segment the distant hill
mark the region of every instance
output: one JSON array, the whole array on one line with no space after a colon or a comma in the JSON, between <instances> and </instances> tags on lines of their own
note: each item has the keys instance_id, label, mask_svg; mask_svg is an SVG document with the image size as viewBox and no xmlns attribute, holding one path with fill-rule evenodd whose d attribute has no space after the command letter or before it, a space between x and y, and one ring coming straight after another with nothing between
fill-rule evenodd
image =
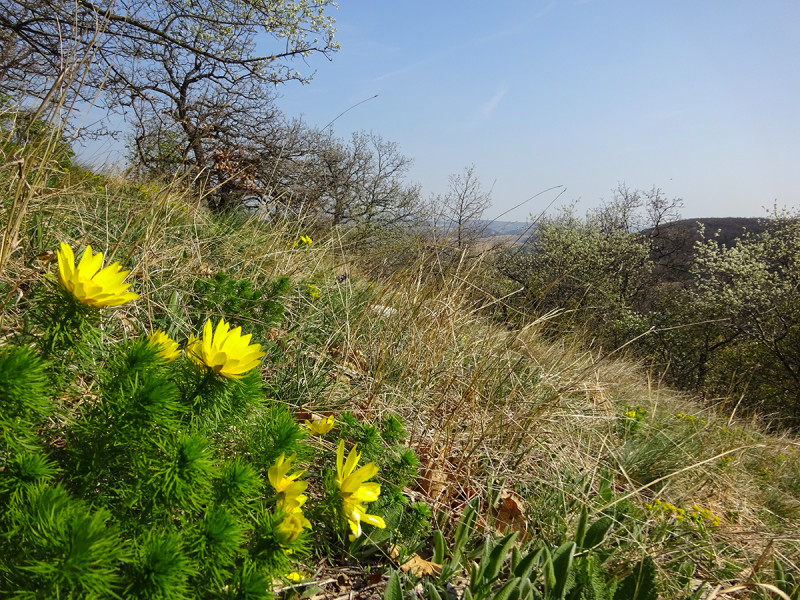
<instances>
[{"instance_id":1,"label":"distant hill","mask_svg":"<svg viewBox=\"0 0 800 600\"><path fill-rule=\"evenodd\" d=\"M661 225L656 233L651 228L642 232L646 234L654 234L657 241L653 257L664 279L670 281L682 281L687 279L693 258L694 246L698 241L713 239L723 247L732 247L738 239L746 233L760 233L766 229L769 221L765 219L738 217L726 217L724 218L703 218L679 220Z\"/></svg>"},{"instance_id":2,"label":"distant hill","mask_svg":"<svg viewBox=\"0 0 800 600\"><path fill-rule=\"evenodd\" d=\"M679 220L662 225L659 229L675 240L692 245L704 237L700 235L701 225L705 227L704 238L708 239L715 238L721 246L731 247L745 232L760 233L766 229L768 220L759 218L733 217L724 218L703 218Z\"/></svg>"},{"instance_id":3,"label":"distant hill","mask_svg":"<svg viewBox=\"0 0 800 600\"><path fill-rule=\"evenodd\" d=\"M483 229L483 235L487 237L501 235L518 236L529 234L528 230L532 227L530 223L509 221L490 221L484 220L480 222Z\"/></svg>"}]
</instances>

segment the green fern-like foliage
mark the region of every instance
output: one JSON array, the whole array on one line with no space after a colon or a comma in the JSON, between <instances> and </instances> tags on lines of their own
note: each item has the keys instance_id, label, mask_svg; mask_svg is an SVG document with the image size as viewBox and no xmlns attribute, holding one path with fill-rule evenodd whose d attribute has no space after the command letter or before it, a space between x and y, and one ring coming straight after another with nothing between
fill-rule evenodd
<instances>
[{"instance_id":1,"label":"green fern-like foliage","mask_svg":"<svg viewBox=\"0 0 800 600\"><path fill-rule=\"evenodd\" d=\"M48 394L49 380L47 373L47 364L35 355L31 349L7 347L0 349L0 428L2 432L2 446L0 450L4 456L9 450L20 449L34 445L37 435L36 429L54 406Z\"/></svg>"},{"instance_id":2,"label":"green fern-like foliage","mask_svg":"<svg viewBox=\"0 0 800 600\"><path fill-rule=\"evenodd\" d=\"M285 310L279 299L289 291L291 284L288 277L282 277L270 280L256 287L248 279L238 279L220 271L212 279L199 279L195 281L193 307L199 321L211 315L223 314L235 321L245 318L266 325L280 321Z\"/></svg>"},{"instance_id":3,"label":"green fern-like foliage","mask_svg":"<svg viewBox=\"0 0 800 600\"><path fill-rule=\"evenodd\" d=\"M71 496L63 486L41 482L23 486L8 505L4 520L7 528L2 540L3 550L0 557L0 596L28 598L112 598L119 585L118 566L129 558L129 550L116 526L107 523L111 520L111 514L102 509L98 510Z\"/></svg>"}]
</instances>

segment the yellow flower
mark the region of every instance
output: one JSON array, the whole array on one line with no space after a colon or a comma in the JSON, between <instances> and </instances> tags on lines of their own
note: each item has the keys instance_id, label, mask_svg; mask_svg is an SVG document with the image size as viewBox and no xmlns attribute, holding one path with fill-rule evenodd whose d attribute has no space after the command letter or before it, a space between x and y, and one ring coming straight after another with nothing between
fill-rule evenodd
<instances>
[{"instance_id":1,"label":"yellow flower","mask_svg":"<svg viewBox=\"0 0 800 600\"><path fill-rule=\"evenodd\" d=\"M281 544L289 544L297 539L304 528L311 529L311 523L303 516L302 511L298 508L285 516L279 525L275 528L275 532Z\"/></svg>"},{"instance_id":2,"label":"yellow flower","mask_svg":"<svg viewBox=\"0 0 800 600\"><path fill-rule=\"evenodd\" d=\"M352 532L350 539L353 540L361 535L361 521L365 522L380 528L385 528L385 522L381 517L367 514L366 509L362 503L376 501L380 493L380 484L366 481L376 475L379 469L374 462L368 463L354 472L360 456L355 447L349 452L346 462L344 458L344 440L340 440L337 452L336 465L337 469L336 484L340 489L343 505L344 513Z\"/></svg>"},{"instance_id":3,"label":"yellow flower","mask_svg":"<svg viewBox=\"0 0 800 600\"><path fill-rule=\"evenodd\" d=\"M334 418L331 416L319 420L313 421L305 420L305 425L311 434L316 435L326 435L334 426Z\"/></svg>"},{"instance_id":4,"label":"yellow flower","mask_svg":"<svg viewBox=\"0 0 800 600\"><path fill-rule=\"evenodd\" d=\"M309 294L312 299L319 299L321 296L321 292L319 288L315 285L310 283L307 286Z\"/></svg>"},{"instance_id":5,"label":"yellow flower","mask_svg":"<svg viewBox=\"0 0 800 600\"><path fill-rule=\"evenodd\" d=\"M75 267L75 256L70 246L62 242L58 252L59 280L62 286L74 296L80 302L94 308L99 308L107 306L118 306L139 297L138 294L125 291L132 285L122 283L130 271L122 271L118 261L111 264L102 269L103 253L94 254L88 244L79 263Z\"/></svg>"},{"instance_id":6,"label":"yellow flower","mask_svg":"<svg viewBox=\"0 0 800 600\"><path fill-rule=\"evenodd\" d=\"M268 470L268 479L278 494L277 505L287 512L293 512L300 509L308 497L302 494L306 490L308 483L304 481L296 481L305 471L300 471L290 474L289 473L296 455L294 454L286 460L283 453Z\"/></svg>"},{"instance_id":7,"label":"yellow flower","mask_svg":"<svg viewBox=\"0 0 800 600\"><path fill-rule=\"evenodd\" d=\"M311 246L313 242L312 240L309 236L305 235L304 235L299 239L307 245Z\"/></svg>"},{"instance_id":8,"label":"yellow flower","mask_svg":"<svg viewBox=\"0 0 800 600\"><path fill-rule=\"evenodd\" d=\"M181 352L177 343L169 337L166 333L161 330L157 330L149 336L149 344L158 348L157 355L167 362L174 360Z\"/></svg>"},{"instance_id":9,"label":"yellow flower","mask_svg":"<svg viewBox=\"0 0 800 600\"><path fill-rule=\"evenodd\" d=\"M630 418L634 418L638 415L637 414L635 410L632 410L625 413L625 416Z\"/></svg>"},{"instance_id":10,"label":"yellow flower","mask_svg":"<svg viewBox=\"0 0 800 600\"><path fill-rule=\"evenodd\" d=\"M240 378L246 373L259 365L259 361L266 354L261 351L261 344L250 344L251 334L241 336L241 326L230 331L230 325L221 318L215 330L209 318L204 325L202 340L191 335L186 348L187 355L195 362L199 364L204 364L216 373L228 378Z\"/></svg>"}]
</instances>

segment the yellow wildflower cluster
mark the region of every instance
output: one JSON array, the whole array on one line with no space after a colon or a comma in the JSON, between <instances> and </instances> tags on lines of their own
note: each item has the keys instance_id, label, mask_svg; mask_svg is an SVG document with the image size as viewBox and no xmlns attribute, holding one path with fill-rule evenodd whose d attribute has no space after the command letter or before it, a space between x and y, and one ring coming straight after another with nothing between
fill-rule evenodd
<instances>
[{"instance_id":1,"label":"yellow wildflower cluster","mask_svg":"<svg viewBox=\"0 0 800 600\"><path fill-rule=\"evenodd\" d=\"M709 523L716 528L720 525L720 517L712 514L712 513L709 509L703 508L696 504L693 504L691 508L690 517L699 524L702 523Z\"/></svg>"},{"instance_id":2,"label":"yellow wildflower cluster","mask_svg":"<svg viewBox=\"0 0 800 600\"><path fill-rule=\"evenodd\" d=\"M88 244L80 261L76 266L74 253L68 244L62 243L58 252L59 283L80 302L94 308L117 306L138 298L138 294L127 291L131 284L122 283L130 271L124 271L117 262L103 268L103 253L94 254ZM250 344L251 335L242 335L241 326L233 329L222 317L215 327L210 318L205 322L201 336L190 335L183 353L196 364L203 366L224 377L238 379L258 366L264 355L259 344ZM377 474L378 468L373 461L356 469L361 454L354 448L344 458L344 440L340 440L336 460L336 480L346 521L352 533L351 540L361 536L361 522L381 528L387 526L381 517L367 513L364 504L378 499L381 489L379 483L366 481ZM302 507L308 498L304 493L309 483L298 480L304 471L290 473L296 454L287 458L282 454L268 470L268 478L276 493L276 506L283 514L283 519L275 528L282 545L296 541L304 529L311 529L311 524L303 514ZM157 355L167 363L181 355L180 345L162 330L156 330L148 336L147 343L156 349ZM321 419L305 421L305 427L312 435L325 435L335 426L333 417L329 416ZM315 284L307 284L310 295L315 299L322 295ZM293 246L309 246L313 243L309 236L303 236ZM307 575L293 571L285 576L295 581ZM146 195L153 190L140 186L139 191Z\"/></svg>"},{"instance_id":3,"label":"yellow wildflower cluster","mask_svg":"<svg viewBox=\"0 0 800 600\"><path fill-rule=\"evenodd\" d=\"M657 498L653 502L645 505L648 509L661 512L669 516L673 516L677 520L682 522L685 518L685 509L676 506L668 502L664 502Z\"/></svg>"},{"instance_id":4,"label":"yellow wildflower cluster","mask_svg":"<svg viewBox=\"0 0 800 600\"><path fill-rule=\"evenodd\" d=\"M308 283L307 286L310 297L315 300L320 298L321 296L321 292L319 288L315 285L311 283Z\"/></svg>"},{"instance_id":5,"label":"yellow wildflower cluster","mask_svg":"<svg viewBox=\"0 0 800 600\"><path fill-rule=\"evenodd\" d=\"M705 425L707 420L703 419L698 419L697 417L681 412L675 414L675 416L686 421L695 422L699 421L701 424Z\"/></svg>"},{"instance_id":6,"label":"yellow wildflower cluster","mask_svg":"<svg viewBox=\"0 0 800 600\"><path fill-rule=\"evenodd\" d=\"M138 298L138 294L127 291L131 284L122 283L130 271L123 271L120 265L116 262L103 268L103 253L94 254L90 245L87 245L80 260L76 266L74 253L69 245L61 243L58 253L59 281L62 287L80 302L93 308L99 308L121 305ZM250 344L251 334L242 336L240 327L231 330L230 325L222 318L214 329L210 318L204 325L202 337L190 336L185 352L190 359L211 369L216 373L228 378L240 378L257 366L264 355L259 344ZM158 355L166 361L171 361L180 354L177 343L159 329L149 336L149 343L158 348Z\"/></svg>"},{"instance_id":7,"label":"yellow wildflower cluster","mask_svg":"<svg viewBox=\"0 0 800 600\"><path fill-rule=\"evenodd\" d=\"M313 244L313 240L307 235L303 235L296 241L287 245L292 248L307 247L311 246Z\"/></svg>"},{"instance_id":8,"label":"yellow wildflower cluster","mask_svg":"<svg viewBox=\"0 0 800 600\"><path fill-rule=\"evenodd\" d=\"M136 188L143 196L145 199L149 199L150 197L158 194L160 190L157 186L153 184L146 186L143 184L139 184Z\"/></svg>"},{"instance_id":9,"label":"yellow wildflower cluster","mask_svg":"<svg viewBox=\"0 0 800 600\"><path fill-rule=\"evenodd\" d=\"M646 416L647 412L644 408L638 407L626 406L624 416L630 419L642 420Z\"/></svg>"},{"instance_id":10,"label":"yellow wildflower cluster","mask_svg":"<svg viewBox=\"0 0 800 600\"><path fill-rule=\"evenodd\" d=\"M251 334L242 336L240 327L232 330L225 320L221 319L215 329L210 319L205 324L202 337L198 338L192 333L184 351L188 358L199 365L203 365L226 378L240 378L257 366L264 355L259 344L250 344ZM179 345L160 329L149 335L149 344L159 349L157 355L168 362L180 355Z\"/></svg>"},{"instance_id":11,"label":"yellow wildflower cluster","mask_svg":"<svg viewBox=\"0 0 800 600\"><path fill-rule=\"evenodd\" d=\"M720 517L712 514L710 510L701 508L698 504L693 504L688 514L685 508L655 498L653 502L645 505L647 509L660 512L668 517L672 517L679 522L684 522L688 515L689 519L699 525L709 523L715 527L720 526Z\"/></svg>"}]
</instances>

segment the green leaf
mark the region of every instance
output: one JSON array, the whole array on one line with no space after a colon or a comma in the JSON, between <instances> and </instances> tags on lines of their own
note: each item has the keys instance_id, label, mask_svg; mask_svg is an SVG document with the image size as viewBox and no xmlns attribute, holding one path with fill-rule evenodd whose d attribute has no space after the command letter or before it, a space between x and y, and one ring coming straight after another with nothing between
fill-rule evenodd
<instances>
[{"instance_id":1,"label":"green leaf","mask_svg":"<svg viewBox=\"0 0 800 600\"><path fill-rule=\"evenodd\" d=\"M551 591L555 588L557 581L554 569L553 561L549 551L545 546L541 552L543 579L544 577L545 594L547 598L551 597Z\"/></svg>"},{"instance_id":2,"label":"green leaf","mask_svg":"<svg viewBox=\"0 0 800 600\"><path fill-rule=\"evenodd\" d=\"M584 549L584 542L588 521L588 508L584 505L581 511L579 519L577 524L575 537L574 540L579 549Z\"/></svg>"},{"instance_id":3,"label":"green leaf","mask_svg":"<svg viewBox=\"0 0 800 600\"><path fill-rule=\"evenodd\" d=\"M519 587L521 594L521 600L532 600L534 590L533 585L529 578L525 577L526 578L521 578L521 582Z\"/></svg>"},{"instance_id":4,"label":"green leaf","mask_svg":"<svg viewBox=\"0 0 800 600\"><path fill-rule=\"evenodd\" d=\"M397 571L392 571L385 593L384 598L386 600L403 600L403 592L398 573Z\"/></svg>"},{"instance_id":5,"label":"green leaf","mask_svg":"<svg viewBox=\"0 0 800 600\"><path fill-rule=\"evenodd\" d=\"M503 563L510 549L519 535L516 531L503 537L492 550L488 558L488 563L485 569L485 577L489 580L493 580L497 578Z\"/></svg>"},{"instance_id":6,"label":"green leaf","mask_svg":"<svg viewBox=\"0 0 800 600\"><path fill-rule=\"evenodd\" d=\"M773 558L773 562L774 578L776 582L783 582L786 580L785 571L781 562L777 558Z\"/></svg>"},{"instance_id":7,"label":"green leaf","mask_svg":"<svg viewBox=\"0 0 800 600\"><path fill-rule=\"evenodd\" d=\"M453 546L453 556L455 557L461 554L469 538L472 536L477 518L477 506L480 501L476 498L467 505L456 529Z\"/></svg>"},{"instance_id":8,"label":"green leaf","mask_svg":"<svg viewBox=\"0 0 800 600\"><path fill-rule=\"evenodd\" d=\"M560 600L564 596L574 579L572 571L573 562L576 546L574 542L568 542L557 549L552 560L554 574L556 582L552 589L550 597Z\"/></svg>"},{"instance_id":9,"label":"green leaf","mask_svg":"<svg viewBox=\"0 0 800 600\"><path fill-rule=\"evenodd\" d=\"M622 580L614 595L614 600L657 600L658 596L657 590L656 571L656 565L652 559L648 556L635 565L632 572Z\"/></svg>"},{"instance_id":10,"label":"green leaf","mask_svg":"<svg viewBox=\"0 0 800 600\"><path fill-rule=\"evenodd\" d=\"M311 585L307 587L299 597L302 600L309 598L318 594L324 594L324 590L316 585Z\"/></svg>"},{"instance_id":11,"label":"green leaf","mask_svg":"<svg viewBox=\"0 0 800 600\"><path fill-rule=\"evenodd\" d=\"M517 577L528 577L532 569L534 564L540 560L542 555L542 549L536 551L532 551L522 558L513 570L513 574Z\"/></svg>"},{"instance_id":12,"label":"green leaf","mask_svg":"<svg viewBox=\"0 0 800 600\"><path fill-rule=\"evenodd\" d=\"M430 600L442 600L440 593L436 587L429 579L425 579L424 584L424 588L429 599Z\"/></svg>"},{"instance_id":13,"label":"green leaf","mask_svg":"<svg viewBox=\"0 0 800 600\"><path fill-rule=\"evenodd\" d=\"M517 591L517 596L519 596L519 591L517 587L521 580L518 578L513 578L508 581L502 586L496 592L493 600L509 600L512 591Z\"/></svg>"},{"instance_id":14,"label":"green leaf","mask_svg":"<svg viewBox=\"0 0 800 600\"><path fill-rule=\"evenodd\" d=\"M432 562L438 564L443 564L445 553L446 555L446 542L444 537L440 531L436 529L433 533L434 551L432 559Z\"/></svg>"},{"instance_id":15,"label":"green leaf","mask_svg":"<svg viewBox=\"0 0 800 600\"><path fill-rule=\"evenodd\" d=\"M603 516L593 523L586 532L581 548L587 550L595 547L602 543L611 527L613 524L613 520L607 516Z\"/></svg>"}]
</instances>

